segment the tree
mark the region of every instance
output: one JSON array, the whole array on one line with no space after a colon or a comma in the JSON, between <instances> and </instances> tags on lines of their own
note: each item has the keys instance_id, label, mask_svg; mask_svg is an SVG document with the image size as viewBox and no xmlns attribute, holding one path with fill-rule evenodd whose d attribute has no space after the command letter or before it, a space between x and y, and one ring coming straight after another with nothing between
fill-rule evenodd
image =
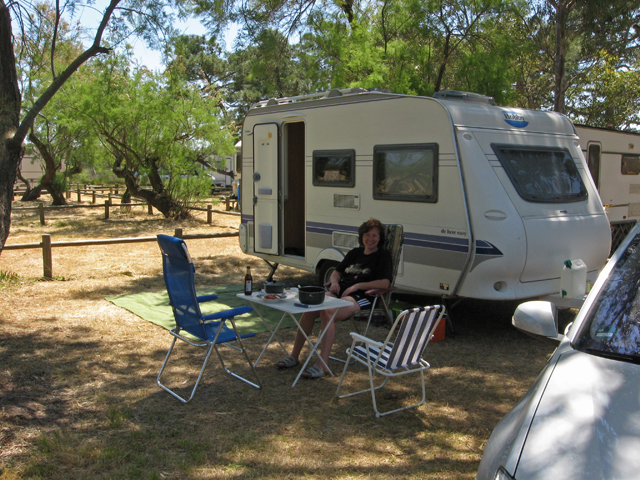
<instances>
[{"instance_id":1,"label":"tree","mask_svg":"<svg viewBox=\"0 0 640 480\"><path fill-rule=\"evenodd\" d=\"M46 3L35 4L31 17L33 21L27 25L23 35L17 39L16 44L19 55L17 62L23 100L23 105L27 110L35 102L55 74L56 68L68 64L82 52L82 45L78 39L80 34L79 29L71 27L67 22L58 18L54 9ZM21 200L26 201L38 199L43 189L47 189L51 195L55 205L65 205L66 201L63 195L65 175L60 171L64 163L71 164L72 153L78 142L79 132L64 128L56 118L59 112L59 107L48 104L36 118L27 137L40 154L45 168L39 184L33 187L24 179L27 189ZM51 60L52 45L55 41L56 56Z\"/></svg>"},{"instance_id":2,"label":"tree","mask_svg":"<svg viewBox=\"0 0 640 480\"><path fill-rule=\"evenodd\" d=\"M555 27L554 72L554 110L562 113L566 113L566 93L570 85L580 84L584 77L592 67L598 68L607 63L615 56L619 68L625 68L629 57L635 58L638 50L638 24L640 20L640 0L629 0L605 3L595 0L546 0L552 14ZM573 47L575 54L571 57L570 52Z\"/></svg>"},{"instance_id":3,"label":"tree","mask_svg":"<svg viewBox=\"0 0 640 480\"><path fill-rule=\"evenodd\" d=\"M78 74L73 90L65 93L69 118L77 118L77 123L86 125L101 142L103 149L96 153L108 158L114 174L123 179L130 195L147 201L167 217L183 218L188 216L187 202L199 195L208 194L212 180L201 167L212 168L210 158L214 155L233 154L233 137L220 120L221 115L214 99L203 97L197 87L187 84L184 79L184 68L177 62L160 75L141 69L130 71L128 58L120 55L113 55L105 60L95 60ZM149 179L150 189L137 181L143 174Z\"/></svg>"},{"instance_id":4,"label":"tree","mask_svg":"<svg viewBox=\"0 0 640 480\"><path fill-rule=\"evenodd\" d=\"M19 21L24 24L29 19L20 15L27 6L18 1L3 0L0 4L0 140L0 209L0 254L9 234L11 219L11 204L18 165L20 161L24 143L36 117L78 68L88 60L100 54L108 54L112 49L102 40L108 25L112 21L117 24L116 34L123 35L132 31L126 26L131 26L135 32L152 38L154 30L168 22L169 18L163 12L163 3L156 0L147 0L140 2L136 0L111 0L105 9L94 35L91 45L60 70L54 72L52 81L43 89L41 94L21 117L22 100L20 91L13 40L13 27L10 8L15 12ZM51 58L55 58L55 42L51 44ZM63 11L56 9L56 17L60 19ZM64 7L75 8L75 3L67 3ZM122 8L114 15L119 6L129 7Z\"/></svg>"}]
</instances>

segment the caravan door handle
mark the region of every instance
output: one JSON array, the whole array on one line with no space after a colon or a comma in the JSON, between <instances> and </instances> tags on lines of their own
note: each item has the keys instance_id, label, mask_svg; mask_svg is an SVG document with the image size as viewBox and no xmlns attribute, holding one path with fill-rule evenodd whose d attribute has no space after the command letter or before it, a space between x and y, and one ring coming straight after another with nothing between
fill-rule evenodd
<instances>
[{"instance_id":1,"label":"caravan door handle","mask_svg":"<svg viewBox=\"0 0 640 480\"><path fill-rule=\"evenodd\" d=\"M256 205L258 201L258 197L256 196L254 196L253 199L253 205Z\"/></svg>"}]
</instances>

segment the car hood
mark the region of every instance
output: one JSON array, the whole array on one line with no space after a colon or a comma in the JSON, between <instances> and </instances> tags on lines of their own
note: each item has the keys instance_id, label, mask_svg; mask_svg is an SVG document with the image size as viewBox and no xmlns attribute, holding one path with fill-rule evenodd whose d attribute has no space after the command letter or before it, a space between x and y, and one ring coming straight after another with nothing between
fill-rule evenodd
<instances>
[{"instance_id":1,"label":"car hood","mask_svg":"<svg viewBox=\"0 0 640 480\"><path fill-rule=\"evenodd\" d=\"M548 382L527 436L515 474L517 480L581 479L624 479L637 478L640 474L640 365L603 358L572 350L561 355Z\"/></svg>"}]
</instances>

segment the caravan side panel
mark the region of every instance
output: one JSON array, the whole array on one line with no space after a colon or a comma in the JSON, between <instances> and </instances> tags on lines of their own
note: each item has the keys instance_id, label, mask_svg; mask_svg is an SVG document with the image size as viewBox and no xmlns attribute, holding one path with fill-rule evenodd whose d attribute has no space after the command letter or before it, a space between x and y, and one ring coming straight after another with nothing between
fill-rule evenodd
<instances>
[{"instance_id":1,"label":"caravan side panel","mask_svg":"<svg viewBox=\"0 0 640 480\"><path fill-rule=\"evenodd\" d=\"M407 291L451 295L469 259L471 242L451 123L446 110L432 99L397 96L386 96L364 101L346 102L306 113L307 147L307 257L312 262L323 256L323 251L338 247L344 251L356 244L357 227L365 220L374 216L384 223L399 223L404 226L405 242L401 272L396 281L397 286ZM387 200L374 198L374 150L380 146L401 148L408 145L436 145L438 154L437 183L437 202ZM345 151L355 149L356 157L355 186L345 188L313 185L313 152L320 150ZM345 197L355 197L346 208L340 200Z\"/></svg>"}]
</instances>

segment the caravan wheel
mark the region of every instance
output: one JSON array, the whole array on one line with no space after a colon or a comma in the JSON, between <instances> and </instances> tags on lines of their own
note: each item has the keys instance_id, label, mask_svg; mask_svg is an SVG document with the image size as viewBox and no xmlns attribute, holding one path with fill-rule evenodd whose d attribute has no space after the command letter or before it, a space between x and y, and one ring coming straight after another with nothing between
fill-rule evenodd
<instances>
[{"instance_id":1,"label":"caravan wheel","mask_svg":"<svg viewBox=\"0 0 640 480\"><path fill-rule=\"evenodd\" d=\"M339 264L338 262L330 260L325 260L321 265L319 272L319 285L323 286L330 281L331 275L336 268Z\"/></svg>"}]
</instances>

